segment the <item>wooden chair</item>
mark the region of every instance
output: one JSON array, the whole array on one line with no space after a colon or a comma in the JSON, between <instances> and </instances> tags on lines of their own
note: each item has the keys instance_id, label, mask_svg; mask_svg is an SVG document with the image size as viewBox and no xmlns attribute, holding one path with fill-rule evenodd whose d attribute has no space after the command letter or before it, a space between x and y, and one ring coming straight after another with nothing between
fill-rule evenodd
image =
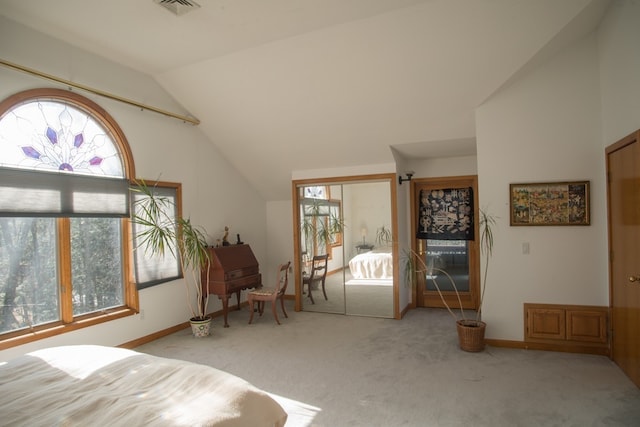
<instances>
[{"instance_id":1,"label":"wooden chair","mask_svg":"<svg viewBox=\"0 0 640 427\"><path fill-rule=\"evenodd\" d=\"M310 297L312 304L315 304L312 293L312 286L316 283L321 283L325 300L328 300L325 288L325 281L327 273L328 254L323 255L318 255L313 257L310 274L306 276L303 276L303 292L304 290L304 285L307 285L308 296Z\"/></svg>"},{"instance_id":2,"label":"wooden chair","mask_svg":"<svg viewBox=\"0 0 640 427\"><path fill-rule=\"evenodd\" d=\"M290 261L285 264L281 264L278 268L276 283L275 287L265 288L267 287L261 287L249 292L247 298L250 310L250 315L249 324L252 323L254 312L254 301L258 302L258 309L260 317L263 314L265 301L270 301L273 314L278 326L280 322L278 318L276 307L277 300L280 299L281 307L285 317L288 318L284 304L284 297L288 283L288 273L291 262Z\"/></svg>"}]
</instances>

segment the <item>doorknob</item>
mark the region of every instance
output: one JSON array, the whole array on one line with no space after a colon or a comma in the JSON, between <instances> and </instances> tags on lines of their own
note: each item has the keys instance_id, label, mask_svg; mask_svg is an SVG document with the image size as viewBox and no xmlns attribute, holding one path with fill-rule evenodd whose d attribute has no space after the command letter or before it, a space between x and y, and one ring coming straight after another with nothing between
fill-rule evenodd
<instances>
[{"instance_id":1,"label":"doorknob","mask_svg":"<svg viewBox=\"0 0 640 427\"><path fill-rule=\"evenodd\" d=\"M635 282L640 281L640 275L636 275L634 276L630 276L628 280L630 281L628 282Z\"/></svg>"}]
</instances>

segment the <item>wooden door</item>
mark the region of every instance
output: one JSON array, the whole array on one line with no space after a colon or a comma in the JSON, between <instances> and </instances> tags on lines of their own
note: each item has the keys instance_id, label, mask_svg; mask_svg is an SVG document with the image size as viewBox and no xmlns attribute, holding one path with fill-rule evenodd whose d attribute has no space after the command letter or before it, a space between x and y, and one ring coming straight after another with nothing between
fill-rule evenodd
<instances>
[{"instance_id":1,"label":"wooden door","mask_svg":"<svg viewBox=\"0 0 640 427\"><path fill-rule=\"evenodd\" d=\"M612 340L612 358L636 385L640 387L640 316L640 144L638 131L607 148L606 153L607 160L608 188L610 267L610 292Z\"/></svg>"},{"instance_id":2,"label":"wooden door","mask_svg":"<svg viewBox=\"0 0 640 427\"><path fill-rule=\"evenodd\" d=\"M417 307L444 307L442 300L434 285L434 277L441 290L447 303L450 307L460 308L461 301L463 309L477 309L479 304L479 244L477 179L475 175L453 177L418 179L412 181L412 195L411 200L412 222L411 226L413 239L412 248L415 252L421 255L427 268L431 266L445 270L455 281L460 294L459 302L447 275L420 274L417 278L414 297ZM419 218L420 200L427 194L444 190L457 189L464 191L471 188L473 203L475 236L474 240L444 241L418 238L417 229L421 227ZM453 206L451 214L457 209Z\"/></svg>"}]
</instances>

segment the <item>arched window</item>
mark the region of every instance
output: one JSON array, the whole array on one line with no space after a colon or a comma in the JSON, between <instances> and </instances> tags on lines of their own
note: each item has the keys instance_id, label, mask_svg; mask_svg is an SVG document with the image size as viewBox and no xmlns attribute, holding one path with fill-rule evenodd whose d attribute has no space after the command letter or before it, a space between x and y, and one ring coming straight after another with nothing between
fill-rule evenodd
<instances>
[{"instance_id":1,"label":"arched window","mask_svg":"<svg viewBox=\"0 0 640 427\"><path fill-rule=\"evenodd\" d=\"M135 175L132 157L126 138L111 116L91 100L71 92L57 89L37 89L19 93L0 103L0 349L134 313L138 309L137 292L131 279L129 223L129 182Z\"/></svg>"}]
</instances>

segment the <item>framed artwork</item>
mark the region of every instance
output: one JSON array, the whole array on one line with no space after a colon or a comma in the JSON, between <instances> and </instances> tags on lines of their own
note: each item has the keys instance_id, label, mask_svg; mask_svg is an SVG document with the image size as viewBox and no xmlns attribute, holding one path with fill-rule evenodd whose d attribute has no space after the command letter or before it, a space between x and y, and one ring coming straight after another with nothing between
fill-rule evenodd
<instances>
[{"instance_id":1,"label":"framed artwork","mask_svg":"<svg viewBox=\"0 0 640 427\"><path fill-rule=\"evenodd\" d=\"M416 235L418 239L453 240L474 240L474 204L472 187L421 190L420 195L417 230Z\"/></svg>"},{"instance_id":2,"label":"framed artwork","mask_svg":"<svg viewBox=\"0 0 640 427\"><path fill-rule=\"evenodd\" d=\"M510 225L515 226L579 225L590 225L589 192L589 181L574 181L572 182L555 182L510 184Z\"/></svg>"}]
</instances>

